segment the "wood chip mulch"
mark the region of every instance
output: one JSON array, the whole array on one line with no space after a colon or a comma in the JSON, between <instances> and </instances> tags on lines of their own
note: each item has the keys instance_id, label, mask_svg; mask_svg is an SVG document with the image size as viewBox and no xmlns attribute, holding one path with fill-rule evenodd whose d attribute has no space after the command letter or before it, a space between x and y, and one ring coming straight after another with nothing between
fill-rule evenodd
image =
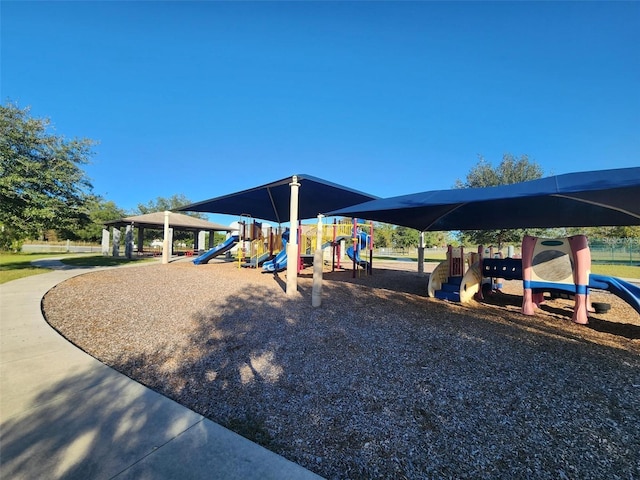
<instances>
[{"instance_id":1,"label":"wood chip mulch","mask_svg":"<svg viewBox=\"0 0 640 480\"><path fill-rule=\"evenodd\" d=\"M426 298L427 274L416 273L416 263L379 262L371 276L325 268L322 307L311 307L312 268L304 269L299 279L299 294L289 298L284 293L285 273L276 276L222 262L196 266L188 262L112 269L76 276L52 289L42 301L46 320L69 340L105 364L328 479L517 479L640 479L640 315L621 300L607 292L593 291L593 300L612 305L608 313L591 315L588 327L571 323L572 300L550 298L533 317L520 314L522 282L506 282L503 292L466 305Z\"/></svg>"}]
</instances>

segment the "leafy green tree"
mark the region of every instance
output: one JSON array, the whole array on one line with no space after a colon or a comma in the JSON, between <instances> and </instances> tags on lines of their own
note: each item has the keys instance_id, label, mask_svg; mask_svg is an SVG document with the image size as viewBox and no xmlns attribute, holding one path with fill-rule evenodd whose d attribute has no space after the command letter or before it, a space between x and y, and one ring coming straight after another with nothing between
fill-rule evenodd
<instances>
[{"instance_id":1,"label":"leafy green tree","mask_svg":"<svg viewBox=\"0 0 640 480\"><path fill-rule=\"evenodd\" d=\"M102 238L102 231L106 222L112 220L118 219L126 216L126 212L120 208L112 201L106 201L98 196L92 195L88 197L86 204L86 209L90 222L83 227L72 231L68 231L60 232L60 236L65 239L80 240L90 242L100 242Z\"/></svg>"},{"instance_id":2,"label":"leafy green tree","mask_svg":"<svg viewBox=\"0 0 640 480\"><path fill-rule=\"evenodd\" d=\"M619 238L632 239L640 239L640 226L620 226L618 227L613 227L612 235Z\"/></svg>"},{"instance_id":3,"label":"leafy green tree","mask_svg":"<svg viewBox=\"0 0 640 480\"><path fill-rule=\"evenodd\" d=\"M424 233L424 246L428 248L433 247L439 247L447 245L450 241L447 232L428 231Z\"/></svg>"},{"instance_id":4,"label":"leafy green tree","mask_svg":"<svg viewBox=\"0 0 640 480\"><path fill-rule=\"evenodd\" d=\"M402 248L418 246L420 233L418 231L385 223L374 223L374 235L376 248L384 248L395 247ZM451 241L447 232L443 232L429 231L424 233L424 246L428 248L433 247L438 247L446 245Z\"/></svg>"},{"instance_id":5,"label":"leafy green tree","mask_svg":"<svg viewBox=\"0 0 640 480\"><path fill-rule=\"evenodd\" d=\"M527 155L522 155L519 159L509 153L505 153L500 164L495 168L480 155L478 164L468 173L464 183L459 179L456 180L454 188L475 188L496 186L517 183L542 178L544 174L543 170L537 163L530 161Z\"/></svg>"},{"instance_id":6,"label":"leafy green tree","mask_svg":"<svg viewBox=\"0 0 640 480\"><path fill-rule=\"evenodd\" d=\"M393 246L393 235L395 228L393 225L385 223L374 223L374 240L376 248L388 248Z\"/></svg>"},{"instance_id":7,"label":"leafy green tree","mask_svg":"<svg viewBox=\"0 0 640 480\"><path fill-rule=\"evenodd\" d=\"M150 201L145 204L138 204L137 209L139 214L146 214L160 211L171 210L176 210L186 205L194 203L183 194L175 194L168 198L162 197L158 197L154 200ZM207 218L206 214L199 212L180 212L180 213L202 219L206 219Z\"/></svg>"},{"instance_id":8,"label":"leafy green tree","mask_svg":"<svg viewBox=\"0 0 640 480\"><path fill-rule=\"evenodd\" d=\"M635 239L640 239L640 226L604 226L602 227L574 227L566 229L567 235L574 235L583 234L591 238L612 238Z\"/></svg>"},{"instance_id":9,"label":"leafy green tree","mask_svg":"<svg viewBox=\"0 0 640 480\"><path fill-rule=\"evenodd\" d=\"M68 139L49 133L50 120L30 117L30 108L21 109L15 104L0 105L0 228L4 245L39 236L46 230L73 229L84 225L90 221L83 208L93 187L81 166L89 162L95 142L89 139Z\"/></svg>"},{"instance_id":10,"label":"leafy green tree","mask_svg":"<svg viewBox=\"0 0 640 480\"><path fill-rule=\"evenodd\" d=\"M419 245L419 233L417 230L402 226L398 226L395 230L393 236L393 243L395 247L406 248L415 247Z\"/></svg>"},{"instance_id":11,"label":"leafy green tree","mask_svg":"<svg viewBox=\"0 0 640 480\"><path fill-rule=\"evenodd\" d=\"M542 178L543 170L537 163L530 161L527 155L523 155L517 158L507 152L498 166L494 167L481 156L477 165L468 173L464 182L458 179L455 183L454 188L473 188L488 187L523 182ZM467 231L461 232L460 239L463 244L494 245L499 248L508 243L520 244L525 233L533 235L543 235L544 230L536 229L529 230L515 229L501 229L499 230L489 230Z\"/></svg>"}]
</instances>

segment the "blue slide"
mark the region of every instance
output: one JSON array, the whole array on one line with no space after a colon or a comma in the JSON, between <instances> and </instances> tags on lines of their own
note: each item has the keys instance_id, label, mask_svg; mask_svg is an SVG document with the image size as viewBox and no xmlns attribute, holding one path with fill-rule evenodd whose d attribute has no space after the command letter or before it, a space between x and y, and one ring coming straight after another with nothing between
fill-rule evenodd
<instances>
[{"instance_id":1,"label":"blue slide","mask_svg":"<svg viewBox=\"0 0 640 480\"><path fill-rule=\"evenodd\" d=\"M270 272L277 272L286 269L287 265L287 261L286 244L281 252L279 252L274 259L271 260L263 263L263 271Z\"/></svg>"},{"instance_id":2,"label":"blue slide","mask_svg":"<svg viewBox=\"0 0 640 480\"><path fill-rule=\"evenodd\" d=\"M239 240L239 236L235 235L229 237L226 241L216 246L194 259L193 263L197 265L204 264L208 263L211 259L230 250Z\"/></svg>"},{"instance_id":3,"label":"blue slide","mask_svg":"<svg viewBox=\"0 0 640 480\"><path fill-rule=\"evenodd\" d=\"M356 244L355 253L353 245L347 248L346 253L353 262L355 256L355 261L358 266L368 269L369 262L360 258L360 251L366 248L367 236L366 232L359 232L358 235L358 243Z\"/></svg>"},{"instance_id":4,"label":"blue slide","mask_svg":"<svg viewBox=\"0 0 640 480\"><path fill-rule=\"evenodd\" d=\"M589 281L589 288L594 288L609 291L623 300L633 307L640 314L640 287L615 277L604 276L602 275L590 274Z\"/></svg>"},{"instance_id":5,"label":"blue slide","mask_svg":"<svg viewBox=\"0 0 640 480\"><path fill-rule=\"evenodd\" d=\"M288 239L289 241L289 230L287 229L282 235L282 242L283 246L282 250L278 253L274 259L267 261L263 263L263 271L268 272L278 272L286 269L287 265L287 252L286 254Z\"/></svg>"}]
</instances>

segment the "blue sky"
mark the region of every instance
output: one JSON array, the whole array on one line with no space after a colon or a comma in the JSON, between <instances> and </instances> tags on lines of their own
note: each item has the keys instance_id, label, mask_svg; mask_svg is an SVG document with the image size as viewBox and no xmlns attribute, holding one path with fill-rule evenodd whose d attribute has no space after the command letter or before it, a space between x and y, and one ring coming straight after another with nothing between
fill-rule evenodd
<instances>
[{"instance_id":1,"label":"blue sky","mask_svg":"<svg viewBox=\"0 0 640 480\"><path fill-rule=\"evenodd\" d=\"M504 153L527 154L547 175L640 165L640 2L151 2L32 2L1 1L1 98L29 107L33 116L50 118L57 134L98 140L93 161L86 169L98 194L128 211L159 196L183 194L194 202L234 192L303 172L383 197L451 187L477 164L479 154L496 166Z\"/></svg>"}]
</instances>

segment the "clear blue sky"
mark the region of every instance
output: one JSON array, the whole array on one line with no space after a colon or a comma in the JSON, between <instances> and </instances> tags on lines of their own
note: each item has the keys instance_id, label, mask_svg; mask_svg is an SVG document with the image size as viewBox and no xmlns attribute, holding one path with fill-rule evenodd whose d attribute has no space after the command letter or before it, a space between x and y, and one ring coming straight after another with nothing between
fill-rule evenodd
<instances>
[{"instance_id":1,"label":"clear blue sky","mask_svg":"<svg viewBox=\"0 0 640 480\"><path fill-rule=\"evenodd\" d=\"M95 2L1 2L1 98L31 107L33 116L50 118L57 134L99 140L92 164L86 168L97 193L128 211L157 197L184 193L192 202L230 193L303 172L383 197L452 187L456 179L463 179L482 155L495 167L504 153L527 154L547 175L640 165L640 2Z\"/></svg>"}]
</instances>

